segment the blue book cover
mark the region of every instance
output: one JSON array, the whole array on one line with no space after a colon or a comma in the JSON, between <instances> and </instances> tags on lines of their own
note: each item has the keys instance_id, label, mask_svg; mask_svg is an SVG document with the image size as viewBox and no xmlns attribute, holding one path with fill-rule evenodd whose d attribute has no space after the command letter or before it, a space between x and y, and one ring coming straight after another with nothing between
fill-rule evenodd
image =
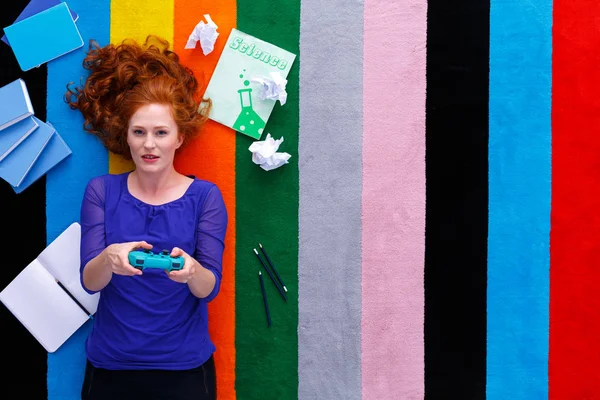
<instances>
[{"instance_id":1,"label":"blue book cover","mask_svg":"<svg viewBox=\"0 0 600 400\"><path fill-rule=\"evenodd\" d=\"M55 129L48 143L44 148L42 152L24 178L18 186L13 186L13 190L17 193L20 193L26 189L66 158L72 153L71 149ZM46 123L52 127L52 125L48 122Z\"/></svg>"},{"instance_id":2,"label":"blue book cover","mask_svg":"<svg viewBox=\"0 0 600 400\"><path fill-rule=\"evenodd\" d=\"M34 111L26 85L23 79L20 78L0 88L0 131L30 116L34 115Z\"/></svg>"},{"instance_id":3,"label":"blue book cover","mask_svg":"<svg viewBox=\"0 0 600 400\"><path fill-rule=\"evenodd\" d=\"M0 162L24 140L39 126L33 117L29 117L0 131Z\"/></svg>"},{"instance_id":4,"label":"blue book cover","mask_svg":"<svg viewBox=\"0 0 600 400\"><path fill-rule=\"evenodd\" d=\"M78 28L72 18L68 5L61 1L59 4L9 26L4 29L20 68L24 71L30 70L70 52L82 47L84 43Z\"/></svg>"},{"instance_id":5,"label":"blue book cover","mask_svg":"<svg viewBox=\"0 0 600 400\"><path fill-rule=\"evenodd\" d=\"M31 134L4 159L0 164L0 177L14 187L19 186L48 143L55 131L53 127L33 116L39 127Z\"/></svg>"},{"instance_id":6,"label":"blue book cover","mask_svg":"<svg viewBox=\"0 0 600 400\"><path fill-rule=\"evenodd\" d=\"M15 23L34 15L51 7L59 4L62 0L31 0L13 23ZM74 21L76 22L78 18L78 14L71 10L71 15ZM10 43L7 38L5 33L0 40L1 40L10 46Z\"/></svg>"}]
</instances>

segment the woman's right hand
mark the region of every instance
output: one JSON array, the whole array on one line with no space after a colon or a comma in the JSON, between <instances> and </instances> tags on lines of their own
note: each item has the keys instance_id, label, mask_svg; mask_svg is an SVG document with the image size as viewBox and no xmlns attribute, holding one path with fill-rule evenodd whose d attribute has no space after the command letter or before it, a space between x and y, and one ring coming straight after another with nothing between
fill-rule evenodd
<instances>
[{"instance_id":1,"label":"woman's right hand","mask_svg":"<svg viewBox=\"0 0 600 400\"><path fill-rule=\"evenodd\" d=\"M151 249L153 246L144 241L135 242L117 243L108 246L105 250L107 263L113 273L119 275L131 276L136 275L141 275L142 271L131 266L129 262L128 256L131 251L141 248L144 249Z\"/></svg>"}]
</instances>

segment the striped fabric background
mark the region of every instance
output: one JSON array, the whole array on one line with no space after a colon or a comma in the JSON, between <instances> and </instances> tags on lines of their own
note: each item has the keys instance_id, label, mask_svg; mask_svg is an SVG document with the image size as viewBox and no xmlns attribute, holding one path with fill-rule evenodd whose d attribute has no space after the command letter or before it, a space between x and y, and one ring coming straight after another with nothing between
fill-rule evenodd
<instances>
[{"instance_id":1,"label":"striped fabric background","mask_svg":"<svg viewBox=\"0 0 600 400\"><path fill-rule=\"evenodd\" d=\"M287 81L288 103L276 106L266 128L275 138L285 137L280 150L292 154L289 164L268 173L252 163L248 149L252 140L212 121L175 162L179 171L218 183L230 214L221 294L210 306L210 328L216 345L219 399L512 399L600 399L597 376L600 264L600 219L595 216L600 204L600 166L598 58L600 2L589 0L506 1L378 0L146 0L67 1L79 15L78 25L87 46L33 70L22 73L9 47L0 42L0 87L20 77L26 81L38 119L51 121L72 149L74 154L19 196L6 183L0 185L5 261L0 286L4 287L63 230L78 217L84 186L93 175L127 171L132 165L105 151L98 140L82 131L82 118L62 101L67 84L83 79L82 57L91 38L102 44L157 34L166 39L206 86L232 27L298 54ZM0 377L1 398L17 389L23 399L78 400L85 360L83 344L91 326L86 325L55 353L49 355L4 307L0 307L0 327L7 348L2 357L5 371ZM266 279L273 324L267 328L257 274L260 267L252 251L262 242L277 265L289 291L286 303ZM209 13L221 34L211 55L184 49L189 33ZM20 0L2 6L1 27L10 25L28 2Z\"/></svg>"}]
</instances>

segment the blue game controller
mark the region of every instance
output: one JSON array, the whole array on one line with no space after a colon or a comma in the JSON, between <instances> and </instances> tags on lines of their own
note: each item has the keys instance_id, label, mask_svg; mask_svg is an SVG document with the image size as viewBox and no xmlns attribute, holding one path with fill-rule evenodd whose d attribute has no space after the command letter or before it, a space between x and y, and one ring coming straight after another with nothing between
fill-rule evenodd
<instances>
[{"instance_id":1,"label":"blue game controller","mask_svg":"<svg viewBox=\"0 0 600 400\"><path fill-rule=\"evenodd\" d=\"M149 250L131 251L128 256L129 262L133 267L142 270L148 269L149 268L162 269L168 272L182 269L184 265L184 258L180 256L171 258L169 250L164 250L159 253L155 253Z\"/></svg>"}]
</instances>

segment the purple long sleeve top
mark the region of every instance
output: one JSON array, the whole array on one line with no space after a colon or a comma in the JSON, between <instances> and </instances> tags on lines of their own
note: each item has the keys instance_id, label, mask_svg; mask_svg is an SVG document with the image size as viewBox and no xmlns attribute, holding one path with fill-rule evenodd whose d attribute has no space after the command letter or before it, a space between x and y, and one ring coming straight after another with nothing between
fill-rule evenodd
<instances>
[{"instance_id":1,"label":"purple long sleeve top","mask_svg":"<svg viewBox=\"0 0 600 400\"><path fill-rule=\"evenodd\" d=\"M208 333L207 305L218 293L220 288L225 235L228 221L226 208L220 191L215 184L196 178L181 198L161 205L149 205L132 196L127 187L128 173L103 175L91 179L85 190L81 211L81 275L86 264L111 244L144 240L153 246L152 251L158 252L178 246L215 275L216 285L208 297L201 299L193 295L186 284L174 282L161 269L145 269L142 276L125 276L113 274L110 282L101 292L93 327L86 341L87 358L96 367L116 370L123 369L189 369L202 365L216 349ZM87 292L94 293L84 286L82 279L82 285Z\"/></svg>"}]
</instances>

